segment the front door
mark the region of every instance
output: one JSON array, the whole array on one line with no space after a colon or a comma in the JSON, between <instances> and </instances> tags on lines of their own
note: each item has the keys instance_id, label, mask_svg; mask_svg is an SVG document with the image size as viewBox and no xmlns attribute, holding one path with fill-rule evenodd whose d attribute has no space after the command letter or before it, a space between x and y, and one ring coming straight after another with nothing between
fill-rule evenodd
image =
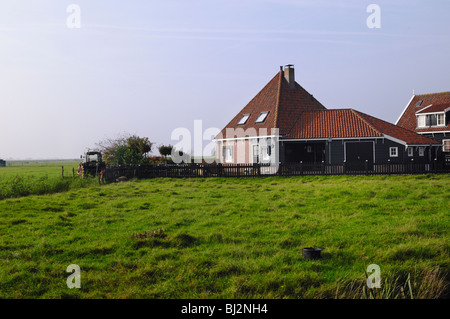
<instances>
[{"instance_id":1,"label":"front door","mask_svg":"<svg viewBox=\"0 0 450 319\"><path fill-rule=\"evenodd\" d=\"M346 166L348 170L365 170L365 164L367 159L368 165L368 169L371 170L373 169L374 156L373 153L373 142L345 142L346 150Z\"/></svg>"}]
</instances>

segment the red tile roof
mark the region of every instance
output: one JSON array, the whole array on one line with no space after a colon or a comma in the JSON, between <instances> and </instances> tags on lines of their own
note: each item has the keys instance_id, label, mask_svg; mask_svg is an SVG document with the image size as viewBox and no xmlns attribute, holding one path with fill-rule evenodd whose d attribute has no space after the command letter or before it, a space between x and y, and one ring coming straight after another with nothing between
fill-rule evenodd
<instances>
[{"instance_id":1,"label":"red tile roof","mask_svg":"<svg viewBox=\"0 0 450 319\"><path fill-rule=\"evenodd\" d=\"M450 107L450 91L446 92L436 93L431 94L415 95L405 109L396 124L397 125L402 127L419 133L420 132L446 131L450 131L450 126L426 128L421 129L417 129L417 123L416 112L421 110L430 105L434 105L429 108L433 108L443 107L445 108ZM419 101L422 101L420 105L416 106ZM424 114L428 109L423 112Z\"/></svg>"},{"instance_id":2,"label":"red tile roof","mask_svg":"<svg viewBox=\"0 0 450 319\"><path fill-rule=\"evenodd\" d=\"M382 120L360 112L358 111L354 111L364 120L378 131L381 133L405 142L409 145L434 144L438 145L442 143L435 140L421 135L409 130L405 129L401 127Z\"/></svg>"},{"instance_id":3,"label":"red tile roof","mask_svg":"<svg viewBox=\"0 0 450 319\"><path fill-rule=\"evenodd\" d=\"M328 110L310 94L296 82L294 87L290 88L288 83L284 76L284 71L280 71L224 128L215 139L263 135L271 135L271 129L278 128L281 138L288 139L340 138L382 137L386 135L403 141L410 145L439 144L438 142L415 133L411 130L406 129L351 109L334 109ZM262 112L269 112L264 122L256 124L256 120ZM235 135L227 137L227 129L241 129L241 131L234 131ZM249 115L247 121L241 125L237 124L244 115ZM260 128L267 129L267 132L259 132ZM253 127L256 131L250 132Z\"/></svg>"},{"instance_id":4,"label":"red tile roof","mask_svg":"<svg viewBox=\"0 0 450 319\"><path fill-rule=\"evenodd\" d=\"M405 142L410 145L439 144L438 142L387 122L358 111L351 109L328 109L317 111L308 111L304 112L300 115L291 132L284 138L291 139L349 138L380 137L386 135Z\"/></svg>"},{"instance_id":5,"label":"red tile roof","mask_svg":"<svg viewBox=\"0 0 450 319\"><path fill-rule=\"evenodd\" d=\"M446 103L448 104L433 105L427 106L423 108L418 111L416 111L416 114L423 114L430 113L443 112L448 110L449 108L450 110L450 103Z\"/></svg>"},{"instance_id":6,"label":"red tile roof","mask_svg":"<svg viewBox=\"0 0 450 319\"><path fill-rule=\"evenodd\" d=\"M254 127L257 131L257 134L245 134L247 136L261 135L258 129L263 128L267 129L267 133L270 135L270 129L274 128L278 128L280 134L287 134L291 129L300 114L304 111L325 109L325 107L296 82L294 88L290 88L288 83L284 76L284 72L280 71L272 79L225 127L221 133L223 138L234 138L226 135L226 129L231 128L236 129L240 128L244 131ZM270 112L263 123L254 123L261 113L266 111ZM251 114L244 125L238 125L238 123L245 114ZM235 134L238 136L244 136L244 134Z\"/></svg>"}]
</instances>

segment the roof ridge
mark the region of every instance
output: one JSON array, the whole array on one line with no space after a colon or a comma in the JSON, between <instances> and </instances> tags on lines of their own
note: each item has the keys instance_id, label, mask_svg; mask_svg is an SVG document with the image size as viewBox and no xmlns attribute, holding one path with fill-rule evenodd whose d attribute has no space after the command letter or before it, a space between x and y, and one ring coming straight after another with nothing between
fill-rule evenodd
<instances>
[{"instance_id":1,"label":"roof ridge","mask_svg":"<svg viewBox=\"0 0 450 319\"><path fill-rule=\"evenodd\" d=\"M443 92L431 93L419 94L415 94L415 96L422 96L429 95L444 94L449 94L450 92L450 91L445 91Z\"/></svg>"},{"instance_id":2,"label":"roof ridge","mask_svg":"<svg viewBox=\"0 0 450 319\"><path fill-rule=\"evenodd\" d=\"M383 135L383 133L381 132L365 119L361 114L367 115L367 114L357 111L351 108L350 107L350 111L356 115L365 123L376 132L381 135ZM370 116L369 114L368 116Z\"/></svg>"}]
</instances>

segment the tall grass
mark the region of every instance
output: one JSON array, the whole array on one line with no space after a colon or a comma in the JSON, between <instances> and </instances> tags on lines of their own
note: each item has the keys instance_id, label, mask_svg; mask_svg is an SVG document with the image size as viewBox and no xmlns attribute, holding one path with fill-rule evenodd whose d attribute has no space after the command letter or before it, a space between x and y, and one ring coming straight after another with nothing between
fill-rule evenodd
<instances>
[{"instance_id":1,"label":"tall grass","mask_svg":"<svg viewBox=\"0 0 450 319\"><path fill-rule=\"evenodd\" d=\"M396 272L387 274L381 283L380 288L368 288L365 280L353 280L349 281L343 280L338 280L335 297L337 299L429 299L448 298L448 283L444 275L439 268L434 268L436 269L415 271L412 273L402 273Z\"/></svg>"},{"instance_id":2,"label":"tall grass","mask_svg":"<svg viewBox=\"0 0 450 319\"><path fill-rule=\"evenodd\" d=\"M32 195L40 195L58 193L95 184L97 181L91 178L86 179L74 178L67 178L42 176L43 177L27 176L21 176L17 175L13 177L6 177L0 178L0 200L10 198L15 198Z\"/></svg>"}]
</instances>

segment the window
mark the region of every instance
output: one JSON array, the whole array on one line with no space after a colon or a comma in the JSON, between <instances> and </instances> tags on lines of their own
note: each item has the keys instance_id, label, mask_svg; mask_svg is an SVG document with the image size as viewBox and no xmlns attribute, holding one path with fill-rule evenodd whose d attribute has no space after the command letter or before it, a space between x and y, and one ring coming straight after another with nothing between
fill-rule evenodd
<instances>
[{"instance_id":1,"label":"window","mask_svg":"<svg viewBox=\"0 0 450 319\"><path fill-rule=\"evenodd\" d=\"M390 157L398 157L398 147L390 147L389 150Z\"/></svg>"},{"instance_id":2,"label":"window","mask_svg":"<svg viewBox=\"0 0 450 319\"><path fill-rule=\"evenodd\" d=\"M259 163L259 145L257 144L255 145L253 145L253 163Z\"/></svg>"},{"instance_id":3,"label":"window","mask_svg":"<svg viewBox=\"0 0 450 319\"><path fill-rule=\"evenodd\" d=\"M441 125L441 126L445 125L444 122L444 114L437 114L437 125Z\"/></svg>"},{"instance_id":4,"label":"window","mask_svg":"<svg viewBox=\"0 0 450 319\"><path fill-rule=\"evenodd\" d=\"M232 146L224 146L223 149L223 155L225 159L226 160L224 161L228 163L233 162L233 150Z\"/></svg>"},{"instance_id":5,"label":"window","mask_svg":"<svg viewBox=\"0 0 450 319\"><path fill-rule=\"evenodd\" d=\"M423 101L424 100L419 100L416 104L416 105L414 106L419 107L422 105Z\"/></svg>"},{"instance_id":6,"label":"window","mask_svg":"<svg viewBox=\"0 0 450 319\"><path fill-rule=\"evenodd\" d=\"M257 117L256 123L260 123L264 122L264 121L266 118L269 112L264 112L260 113L260 114L258 118Z\"/></svg>"},{"instance_id":7,"label":"window","mask_svg":"<svg viewBox=\"0 0 450 319\"><path fill-rule=\"evenodd\" d=\"M420 129L420 127L439 126L444 126L445 124L445 115L443 114L428 114L426 115L418 115L417 118L417 125Z\"/></svg>"},{"instance_id":8,"label":"window","mask_svg":"<svg viewBox=\"0 0 450 319\"><path fill-rule=\"evenodd\" d=\"M251 114L245 114L238 123L238 125L242 125L246 123L250 115Z\"/></svg>"},{"instance_id":9,"label":"window","mask_svg":"<svg viewBox=\"0 0 450 319\"><path fill-rule=\"evenodd\" d=\"M429 114L431 115L426 115L426 126L432 126L437 125L437 121L436 116L435 114Z\"/></svg>"},{"instance_id":10,"label":"window","mask_svg":"<svg viewBox=\"0 0 450 319\"><path fill-rule=\"evenodd\" d=\"M262 157L263 161L268 161L270 159L271 147L269 146L262 146L261 149Z\"/></svg>"},{"instance_id":11,"label":"window","mask_svg":"<svg viewBox=\"0 0 450 319\"><path fill-rule=\"evenodd\" d=\"M413 156L413 149L414 148L410 147L406 150L408 151L408 156L411 157Z\"/></svg>"},{"instance_id":12,"label":"window","mask_svg":"<svg viewBox=\"0 0 450 319\"><path fill-rule=\"evenodd\" d=\"M425 148L423 147L419 147L419 156L424 156L425 150Z\"/></svg>"},{"instance_id":13,"label":"window","mask_svg":"<svg viewBox=\"0 0 450 319\"><path fill-rule=\"evenodd\" d=\"M418 123L418 127L424 127L426 126L425 123L426 116L424 115L419 115L417 118Z\"/></svg>"},{"instance_id":14,"label":"window","mask_svg":"<svg viewBox=\"0 0 450 319\"><path fill-rule=\"evenodd\" d=\"M450 139L445 140L441 141L443 142L443 152L450 152Z\"/></svg>"}]
</instances>

